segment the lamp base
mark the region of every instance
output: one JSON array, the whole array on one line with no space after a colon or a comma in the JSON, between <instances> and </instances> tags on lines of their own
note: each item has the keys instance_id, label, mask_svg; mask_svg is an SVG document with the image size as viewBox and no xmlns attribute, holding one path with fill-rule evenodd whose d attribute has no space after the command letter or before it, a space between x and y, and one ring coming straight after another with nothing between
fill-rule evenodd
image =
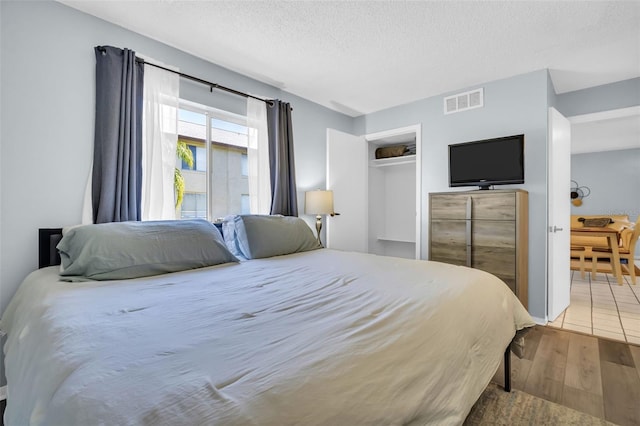
<instances>
[{"instance_id":1,"label":"lamp base","mask_svg":"<svg viewBox=\"0 0 640 426\"><path fill-rule=\"evenodd\" d=\"M319 215L317 215L316 218L316 223L317 237L317 241L319 245L323 247L320 236L320 234L322 227L322 217Z\"/></svg>"}]
</instances>

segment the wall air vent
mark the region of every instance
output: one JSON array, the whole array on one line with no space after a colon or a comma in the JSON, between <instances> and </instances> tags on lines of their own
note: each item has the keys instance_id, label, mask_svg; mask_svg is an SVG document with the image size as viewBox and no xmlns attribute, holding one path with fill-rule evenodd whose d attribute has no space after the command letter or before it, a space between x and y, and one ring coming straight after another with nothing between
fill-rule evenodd
<instances>
[{"instance_id":1,"label":"wall air vent","mask_svg":"<svg viewBox=\"0 0 640 426\"><path fill-rule=\"evenodd\" d=\"M484 104L483 88L479 88L471 91L465 92L450 96L444 98L444 113L449 114L482 107Z\"/></svg>"}]
</instances>

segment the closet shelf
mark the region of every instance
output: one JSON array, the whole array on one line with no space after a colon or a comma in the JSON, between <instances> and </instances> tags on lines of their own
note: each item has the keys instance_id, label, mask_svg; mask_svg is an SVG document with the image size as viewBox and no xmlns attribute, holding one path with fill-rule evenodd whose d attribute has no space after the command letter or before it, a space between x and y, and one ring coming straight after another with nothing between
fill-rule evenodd
<instances>
[{"instance_id":1,"label":"closet shelf","mask_svg":"<svg viewBox=\"0 0 640 426\"><path fill-rule=\"evenodd\" d=\"M375 159L370 161L370 167L382 167L398 165L403 164L410 164L416 162L416 154L412 155L409 155L397 157L384 158L380 159Z\"/></svg>"},{"instance_id":2,"label":"closet shelf","mask_svg":"<svg viewBox=\"0 0 640 426\"><path fill-rule=\"evenodd\" d=\"M415 244L415 239L405 238L390 236L379 236L378 235L377 240L382 241L396 242L407 243Z\"/></svg>"}]
</instances>

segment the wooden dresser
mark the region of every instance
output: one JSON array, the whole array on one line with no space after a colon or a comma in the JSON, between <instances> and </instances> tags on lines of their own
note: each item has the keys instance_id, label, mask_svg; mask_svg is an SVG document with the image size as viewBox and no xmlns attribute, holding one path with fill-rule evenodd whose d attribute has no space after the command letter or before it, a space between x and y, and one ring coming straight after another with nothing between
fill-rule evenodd
<instances>
[{"instance_id":1,"label":"wooden dresser","mask_svg":"<svg viewBox=\"0 0 640 426\"><path fill-rule=\"evenodd\" d=\"M502 279L517 296L526 309L528 306L528 192L523 190L488 190L484 191L430 193L430 237L429 246L430 260L472 267L492 273Z\"/></svg>"}]
</instances>

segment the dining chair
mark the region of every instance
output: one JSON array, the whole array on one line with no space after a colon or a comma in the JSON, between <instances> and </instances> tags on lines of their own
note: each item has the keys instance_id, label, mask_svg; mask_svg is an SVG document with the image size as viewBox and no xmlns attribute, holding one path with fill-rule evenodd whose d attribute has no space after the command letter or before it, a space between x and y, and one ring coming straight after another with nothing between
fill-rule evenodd
<instances>
[{"instance_id":1,"label":"dining chair","mask_svg":"<svg viewBox=\"0 0 640 426\"><path fill-rule=\"evenodd\" d=\"M628 250L627 248L619 247L619 254L620 260L626 260L626 265L621 263L621 268L625 270L630 277L632 284L636 284L635 248L640 236L640 217L639 215L634 227L634 231L632 235ZM595 272L595 267L599 258L608 259L613 263L613 257L610 249L595 247L592 250L592 261L594 266L593 269Z\"/></svg>"},{"instance_id":2,"label":"dining chair","mask_svg":"<svg viewBox=\"0 0 640 426\"><path fill-rule=\"evenodd\" d=\"M581 277L584 281L585 277L585 256L586 248L581 246L571 246L570 251L570 258L579 258L579 268Z\"/></svg>"}]
</instances>

